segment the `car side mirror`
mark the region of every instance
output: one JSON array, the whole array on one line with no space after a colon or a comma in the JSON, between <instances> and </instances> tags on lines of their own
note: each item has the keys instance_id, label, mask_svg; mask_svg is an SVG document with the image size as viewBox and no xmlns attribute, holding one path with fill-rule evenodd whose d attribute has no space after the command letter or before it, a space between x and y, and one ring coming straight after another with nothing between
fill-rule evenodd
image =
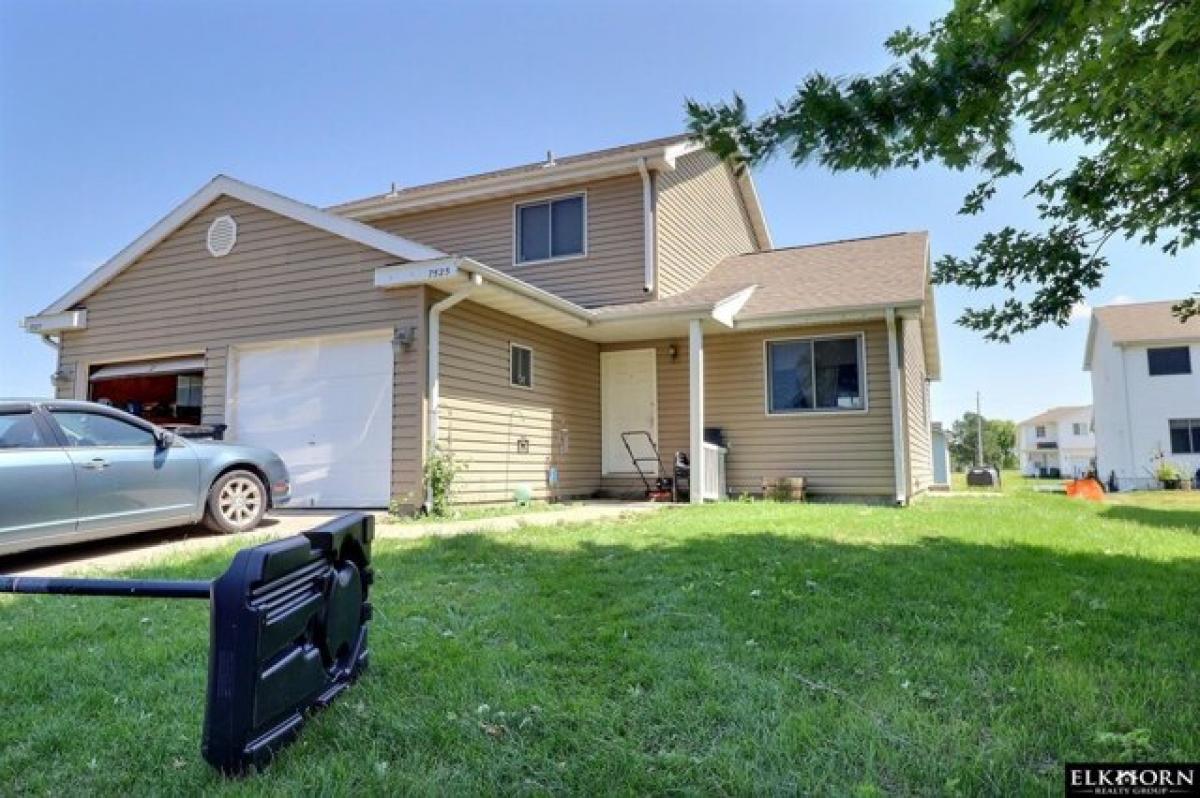
<instances>
[{"instance_id":1,"label":"car side mirror","mask_svg":"<svg viewBox=\"0 0 1200 798\"><path fill-rule=\"evenodd\" d=\"M170 448L175 439L174 433L166 430L157 430L155 436L157 448L162 449Z\"/></svg>"}]
</instances>

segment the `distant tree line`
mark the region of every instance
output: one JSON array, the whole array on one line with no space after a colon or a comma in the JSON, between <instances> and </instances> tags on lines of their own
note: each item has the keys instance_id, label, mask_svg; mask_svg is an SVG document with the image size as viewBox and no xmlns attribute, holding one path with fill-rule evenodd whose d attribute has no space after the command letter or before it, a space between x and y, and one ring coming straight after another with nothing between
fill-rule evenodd
<instances>
[{"instance_id":1,"label":"distant tree line","mask_svg":"<svg viewBox=\"0 0 1200 798\"><path fill-rule=\"evenodd\" d=\"M989 419L983 416L983 465L996 465L1003 469L1015 469L1019 465L1016 448L1017 440L1016 424L1012 421L1001 419ZM951 425L947 435L952 467L956 470L962 470L974 464L976 456L978 420L977 413L968 411Z\"/></svg>"}]
</instances>

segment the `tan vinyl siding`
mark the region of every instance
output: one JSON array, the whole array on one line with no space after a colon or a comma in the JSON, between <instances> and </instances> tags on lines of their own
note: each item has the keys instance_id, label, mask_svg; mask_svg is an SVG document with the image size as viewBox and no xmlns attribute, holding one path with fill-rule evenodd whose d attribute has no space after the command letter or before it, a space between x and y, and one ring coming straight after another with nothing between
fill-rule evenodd
<instances>
[{"instance_id":1,"label":"tan vinyl siding","mask_svg":"<svg viewBox=\"0 0 1200 798\"><path fill-rule=\"evenodd\" d=\"M748 253L756 250L754 234L731 169L709 151L702 150L680 158L674 171L657 175L656 215L658 294L663 297L673 295L691 288L719 262L730 255Z\"/></svg>"},{"instance_id":2,"label":"tan vinyl siding","mask_svg":"<svg viewBox=\"0 0 1200 798\"><path fill-rule=\"evenodd\" d=\"M933 480L930 427L924 351L921 321L914 319L904 319L902 324L903 374L905 405L905 420L908 449L909 496L916 496L928 489Z\"/></svg>"},{"instance_id":3,"label":"tan vinyl siding","mask_svg":"<svg viewBox=\"0 0 1200 798\"><path fill-rule=\"evenodd\" d=\"M642 179L636 175L608 179L543 193L537 193L486 200L466 205L388 217L370 222L377 227L457 255L468 256L578 304L588 306L642 301L650 298L644 291ZM514 264L515 205L545 197L568 195L583 192L587 194L587 257L540 263Z\"/></svg>"},{"instance_id":4,"label":"tan vinyl siding","mask_svg":"<svg viewBox=\"0 0 1200 798\"><path fill-rule=\"evenodd\" d=\"M59 363L64 366L182 354L204 355L203 417L210 424L224 421L229 350L231 345L385 328L423 326L423 289L380 290L373 287L373 270L396 258L228 197L220 198L87 299L88 329L65 334ZM420 347L396 351L393 423L393 494L398 497L419 492L421 463L421 402L424 389L424 361ZM204 245L210 221L222 214L231 214L238 223L237 245L228 256L213 259ZM59 395L71 395L74 385L64 385Z\"/></svg>"},{"instance_id":5,"label":"tan vinyl siding","mask_svg":"<svg viewBox=\"0 0 1200 798\"><path fill-rule=\"evenodd\" d=\"M788 328L779 330L712 335L706 337L706 427L723 427L728 445L728 484L731 494L760 493L763 477L806 476L814 495L886 497L895 495L886 329L881 321L863 324ZM866 412L767 416L765 407L764 340L861 333L865 338L868 408ZM604 350L654 347L656 351L660 442L664 463L669 469L674 451L689 449L689 365L687 339L605 345ZM623 477L604 479L604 489L618 492L641 484ZM668 346L673 343L679 352L673 362L669 356Z\"/></svg>"},{"instance_id":6,"label":"tan vinyl siding","mask_svg":"<svg viewBox=\"0 0 1200 798\"><path fill-rule=\"evenodd\" d=\"M454 494L455 503L489 503L511 501L517 485L528 485L537 499L552 498L547 474L552 466L559 470L559 484L553 498L589 496L598 489L600 472L599 347L466 301L445 312L442 319L439 442L467 468L459 475ZM527 389L510 385L510 342L533 349L533 388ZM520 438L529 439L528 453L517 451ZM567 433L567 447L563 452L563 431Z\"/></svg>"}]
</instances>

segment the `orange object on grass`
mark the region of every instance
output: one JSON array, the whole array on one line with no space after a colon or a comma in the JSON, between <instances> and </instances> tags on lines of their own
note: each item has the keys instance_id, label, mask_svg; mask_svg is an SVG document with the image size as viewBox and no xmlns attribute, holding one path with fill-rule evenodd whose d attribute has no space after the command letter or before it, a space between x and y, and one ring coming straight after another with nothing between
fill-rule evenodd
<instances>
[{"instance_id":1,"label":"orange object on grass","mask_svg":"<svg viewBox=\"0 0 1200 798\"><path fill-rule=\"evenodd\" d=\"M1091 501L1104 501L1104 490L1102 485L1094 478L1085 478L1071 481L1066 485L1066 492L1069 497L1075 498L1079 498Z\"/></svg>"}]
</instances>

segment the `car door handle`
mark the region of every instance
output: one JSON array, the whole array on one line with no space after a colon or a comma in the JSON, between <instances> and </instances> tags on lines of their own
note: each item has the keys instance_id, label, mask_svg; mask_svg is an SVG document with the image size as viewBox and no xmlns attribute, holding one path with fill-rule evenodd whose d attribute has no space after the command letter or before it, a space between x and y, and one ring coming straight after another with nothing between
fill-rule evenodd
<instances>
[{"instance_id":1,"label":"car door handle","mask_svg":"<svg viewBox=\"0 0 1200 798\"><path fill-rule=\"evenodd\" d=\"M93 458L92 460L82 463L80 467L90 470L101 470L109 467L109 463L102 458Z\"/></svg>"}]
</instances>

